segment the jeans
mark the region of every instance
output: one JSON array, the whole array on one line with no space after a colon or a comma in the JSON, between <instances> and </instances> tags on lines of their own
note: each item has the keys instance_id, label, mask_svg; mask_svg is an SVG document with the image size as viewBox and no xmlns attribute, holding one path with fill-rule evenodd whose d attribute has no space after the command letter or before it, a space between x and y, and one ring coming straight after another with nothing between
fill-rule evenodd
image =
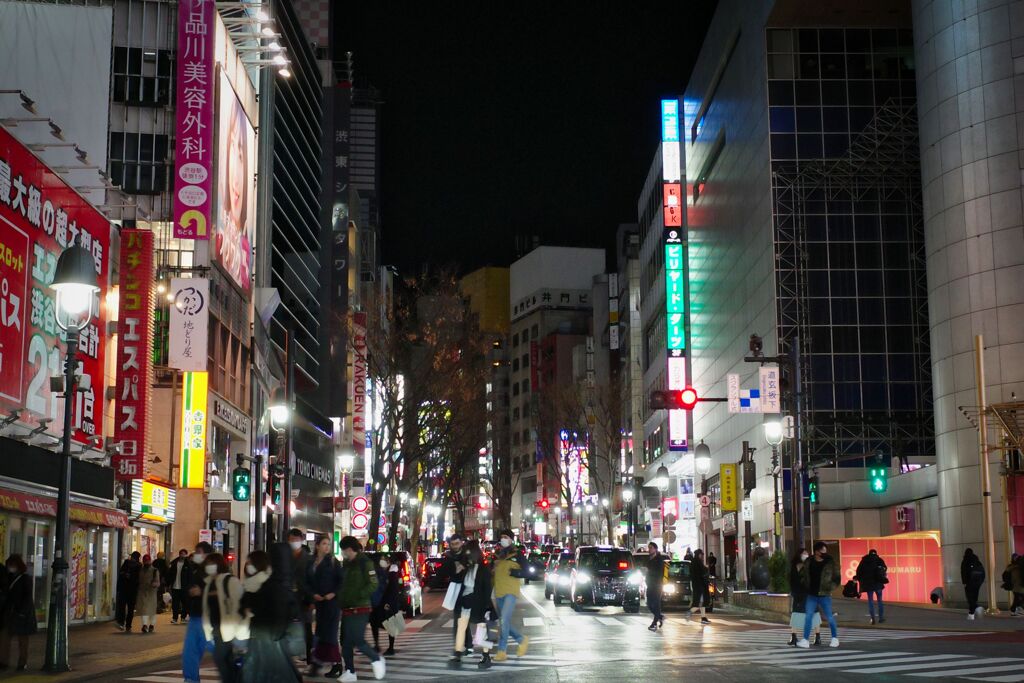
<instances>
[{"instance_id":1,"label":"jeans","mask_svg":"<svg viewBox=\"0 0 1024 683\"><path fill-rule=\"evenodd\" d=\"M175 620L187 618L187 609L185 589L171 589L172 603L172 618Z\"/></svg>"},{"instance_id":2,"label":"jeans","mask_svg":"<svg viewBox=\"0 0 1024 683\"><path fill-rule=\"evenodd\" d=\"M878 609L878 615L879 619L884 619L884 607L881 589L867 591L867 599L870 617L874 619L875 614L874 603L877 599Z\"/></svg>"},{"instance_id":3,"label":"jeans","mask_svg":"<svg viewBox=\"0 0 1024 683\"><path fill-rule=\"evenodd\" d=\"M831 596L820 596L808 595L806 599L806 605L805 610L806 616L804 621L803 638L805 641L809 638L814 614L820 609L824 612L829 624L832 638L838 638L837 626L833 612Z\"/></svg>"},{"instance_id":4,"label":"jeans","mask_svg":"<svg viewBox=\"0 0 1024 683\"><path fill-rule=\"evenodd\" d=\"M342 650L345 669L354 673L354 652L356 648L372 661L380 660L380 655L373 650L365 640L365 632L369 619L369 613L342 615Z\"/></svg>"},{"instance_id":5,"label":"jeans","mask_svg":"<svg viewBox=\"0 0 1024 683\"><path fill-rule=\"evenodd\" d=\"M200 663L205 653L211 650L213 644L206 640L202 625L202 617L193 615L187 622L182 654L182 668L184 680L189 683L198 683L200 679Z\"/></svg>"},{"instance_id":6,"label":"jeans","mask_svg":"<svg viewBox=\"0 0 1024 683\"><path fill-rule=\"evenodd\" d=\"M652 614L652 623L663 621L663 615L661 607L662 597L661 586L650 586L647 591L646 602Z\"/></svg>"},{"instance_id":7,"label":"jeans","mask_svg":"<svg viewBox=\"0 0 1024 683\"><path fill-rule=\"evenodd\" d=\"M219 674L221 683L234 683L238 676L238 668L235 664L235 658L233 650L233 641L226 642L221 639L219 633L215 632L215 641L213 645L213 658Z\"/></svg>"},{"instance_id":8,"label":"jeans","mask_svg":"<svg viewBox=\"0 0 1024 683\"><path fill-rule=\"evenodd\" d=\"M499 612L501 623L498 650L505 651L507 648L509 635L518 643L523 643L524 636L512 626L512 618L517 600L515 595L505 595L497 598L497 608Z\"/></svg>"}]
</instances>

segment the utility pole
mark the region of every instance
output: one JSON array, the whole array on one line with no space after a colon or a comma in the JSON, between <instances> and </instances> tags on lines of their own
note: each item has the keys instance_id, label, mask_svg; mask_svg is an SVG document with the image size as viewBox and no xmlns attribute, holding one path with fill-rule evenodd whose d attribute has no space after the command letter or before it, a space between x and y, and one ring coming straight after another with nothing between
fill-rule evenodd
<instances>
[{"instance_id":1,"label":"utility pole","mask_svg":"<svg viewBox=\"0 0 1024 683\"><path fill-rule=\"evenodd\" d=\"M987 439L987 412L985 377L983 335L976 335L974 339L975 362L978 408L979 457L982 496L981 500L987 565L994 576L996 564L995 546L991 502L991 490L988 455L989 451ZM996 591L996 582L991 579L986 582L988 588L989 614L998 614Z\"/></svg>"}]
</instances>

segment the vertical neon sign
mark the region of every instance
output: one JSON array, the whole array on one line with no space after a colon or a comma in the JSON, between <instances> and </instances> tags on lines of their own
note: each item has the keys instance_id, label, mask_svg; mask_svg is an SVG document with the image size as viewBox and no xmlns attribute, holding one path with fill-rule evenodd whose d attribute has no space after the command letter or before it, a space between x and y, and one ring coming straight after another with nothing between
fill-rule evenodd
<instances>
[{"instance_id":1,"label":"vertical neon sign","mask_svg":"<svg viewBox=\"0 0 1024 683\"><path fill-rule=\"evenodd\" d=\"M683 211L681 173L681 154L679 140L679 100L661 100L663 187L663 244L665 260L667 372L668 389L679 390L686 388L686 274L685 270L686 248L683 235ZM687 417L686 411L672 409L669 413L668 445L670 451L686 451L688 442Z\"/></svg>"}]
</instances>

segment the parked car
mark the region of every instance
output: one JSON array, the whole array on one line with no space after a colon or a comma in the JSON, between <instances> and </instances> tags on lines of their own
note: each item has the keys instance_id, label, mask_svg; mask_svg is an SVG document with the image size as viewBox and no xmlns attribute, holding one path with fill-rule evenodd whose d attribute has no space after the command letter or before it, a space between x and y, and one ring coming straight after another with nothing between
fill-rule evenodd
<instances>
[{"instance_id":1,"label":"parked car","mask_svg":"<svg viewBox=\"0 0 1024 683\"><path fill-rule=\"evenodd\" d=\"M410 618L421 614L423 604L421 583L415 572L415 568L410 561L407 553L402 552L387 553L393 563L398 565L399 573L399 586L400 604L404 606L405 615ZM367 552L366 554L376 566L381 552Z\"/></svg>"},{"instance_id":2,"label":"parked car","mask_svg":"<svg viewBox=\"0 0 1024 683\"><path fill-rule=\"evenodd\" d=\"M545 574L545 598L552 598L555 605L560 605L563 599L569 599L570 595L571 571L576 562L573 554L566 552L557 555L551 554Z\"/></svg>"},{"instance_id":3,"label":"parked car","mask_svg":"<svg viewBox=\"0 0 1024 683\"><path fill-rule=\"evenodd\" d=\"M444 561L441 557L432 556L425 559L421 566L420 573L420 582L425 591L433 589L446 590L451 578L443 575L440 571Z\"/></svg>"},{"instance_id":4,"label":"parked car","mask_svg":"<svg viewBox=\"0 0 1024 683\"><path fill-rule=\"evenodd\" d=\"M573 608L578 611L585 606L620 606L628 613L639 613L641 587L644 580L642 572L636 571L632 554L626 549L607 546L583 546L577 549L575 566L570 574L570 598Z\"/></svg>"},{"instance_id":5,"label":"parked car","mask_svg":"<svg viewBox=\"0 0 1024 683\"><path fill-rule=\"evenodd\" d=\"M541 580L544 576L551 553L544 552L530 554L526 558L526 563L523 569L523 577L527 585L532 581L536 581Z\"/></svg>"}]
</instances>

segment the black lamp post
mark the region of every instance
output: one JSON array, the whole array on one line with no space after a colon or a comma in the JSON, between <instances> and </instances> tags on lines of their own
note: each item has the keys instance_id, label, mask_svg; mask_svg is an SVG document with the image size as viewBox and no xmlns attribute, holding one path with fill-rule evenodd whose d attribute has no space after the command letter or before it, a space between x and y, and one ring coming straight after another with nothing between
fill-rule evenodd
<instances>
[{"instance_id":1,"label":"black lamp post","mask_svg":"<svg viewBox=\"0 0 1024 683\"><path fill-rule=\"evenodd\" d=\"M64 413L56 530L49 611L48 610L44 671L61 672L70 670L68 659L68 585L69 515L71 472L71 451L73 398L77 387L76 358L81 330L87 326L92 317L93 300L98 290L94 258L90 251L76 243L68 247L58 258L51 287L56 293L55 319L61 329L65 331L67 350L64 368Z\"/></svg>"},{"instance_id":2,"label":"black lamp post","mask_svg":"<svg viewBox=\"0 0 1024 683\"><path fill-rule=\"evenodd\" d=\"M665 494L668 488L669 482L669 473L666 467L663 465L658 468L656 475L655 482L660 494L660 509L659 514L661 519L662 537L662 546L664 546L664 541L666 529L665 524L664 506Z\"/></svg>"}]
</instances>

